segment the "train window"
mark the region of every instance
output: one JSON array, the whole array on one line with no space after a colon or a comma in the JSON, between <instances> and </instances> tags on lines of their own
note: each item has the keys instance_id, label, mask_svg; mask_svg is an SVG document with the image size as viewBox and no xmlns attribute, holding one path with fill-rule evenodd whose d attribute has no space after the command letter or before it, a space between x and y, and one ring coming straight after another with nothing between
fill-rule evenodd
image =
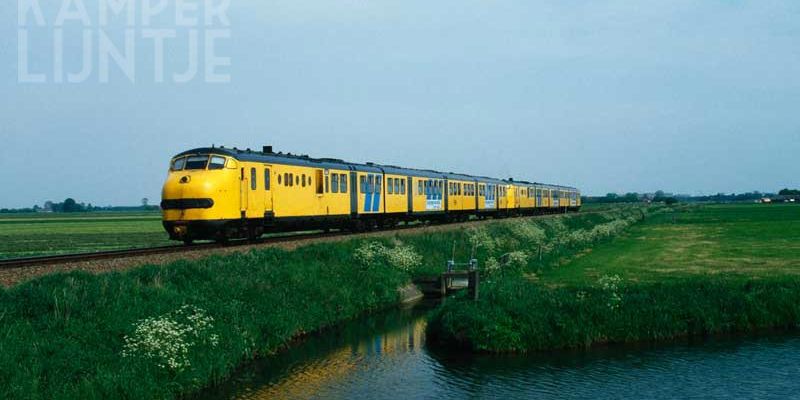
<instances>
[{"instance_id":1,"label":"train window","mask_svg":"<svg viewBox=\"0 0 800 400\"><path fill-rule=\"evenodd\" d=\"M360 192L363 194L367 192L367 185L366 176L360 176L359 178L360 188Z\"/></svg>"},{"instance_id":2,"label":"train window","mask_svg":"<svg viewBox=\"0 0 800 400\"><path fill-rule=\"evenodd\" d=\"M342 193L346 193L348 192L347 187L347 175L345 174L340 174L340 192Z\"/></svg>"},{"instance_id":3,"label":"train window","mask_svg":"<svg viewBox=\"0 0 800 400\"><path fill-rule=\"evenodd\" d=\"M202 170L206 169L209 157L207 156L192 156L187 158L185 165L185 170Z\"/></svg>"},{"instance_id":4,"label":"train window","mask_svg":"<svg viewBox=\"0 0 800 400\"><path fill-rule=\"evenodd\" d=\"M173 171L178 171L183 169L185 165L186 161L186 157L180 157L182 158L177 158L173 160L170 168Z\"/></svg>"},{"instance_id":5,"label":"train window","mask_svg":"<svg viewBox=\"0 0 800 400\"><path fill-rule=\"evenodd\" d=\"M284 181L284 185L288 187L289 185L289 175L288 173L284 173L283 180Z\"/></svg>"},{"instance_id":6,"label":"train window","mask_svg":"<svg viewBox=\"0 0 800 400\"><path fill-rule=\"evenodd\" d=\"M323 194L324 190L323 174L323 170L315 170L316 177L315 182L316 180L316 194L320 195Z\"/></svg>"},{"instance_id":7,"label":"train window","mask_svg":"<svg viewBox=\"0 0 800 400\"><path fill-rule=\"evenodd\" d=\"M400 185L401 195L405 195L406 193L406 179L402 179L401 181L400 179Z\"/></svg>"},{"instance_id":8,"label":"train window","mask_svg":"<svg viewBox=\"0 0 800 400\"><path fill-rule=\"evenodd\" d=\"M278 181L279 185L282 184L282 175L278 174Z\"/></svg>"},{"instance_id":9,"label":"train window","mask_svg":"<svg viewBox=\"0 0 800 400\"><path fill-rule=\"evenodd\" d=\"M303 174L301 180L302 187L305 187L306 185L306 176L307 175Z\"/></svg>"},{"instance_id":10,"label":"train window","mask_svg":"<svg viewBox=\"0 0 800 400\"><path fill-rule=\"evenodd\" d=\"M329 193L330 191L330 185L329 176L326 176L325 179L325 184L324 182L325 188L325 193Z\"/></svg>"},{"instance_id":11,"label":"train window","mask_svg":"<svg viewBox=\"0 0 800 400\"><path fill-rule=\"evenodd\" d=\"M393 194L393 186L394 178L387 178L387 194Z\"/></svg>"},{"instance_id":12,"label":"train window","mask_svg":"<svg viewBox=\"0 0 800 400\"><path fill-rule=\"evenodd\" d=\"M418 181L418 189L417 194L419 195L423 195L424 193L423 185L423 181L419 180L421 181Z\"/></svg>"},{"instance_id":13,"label":"train window","mask_svg":"<svg viewBox=\"0 0 800 400\"><path fill-rule=\"evenodd\" d=\"M367 193L375 193L375 179L374 175L369 175L367 178Z\"/></svg>"},{"instance_id":14,"label":"train window","mask_svg":"<svg viewBox=\"0 0 800 400\"><path fill-rule=\"evenodd\" d=\"M376 176L376 185L375 189L376 189L374 193L382 193L382 181L383 177L381 176Z\"/></svg>"},{"instance_id":15,"label":"train window","mask_svg":"<svg viewBox=\"0 0 800 400\"><path fill-rule=\"evenodd\" d=\"M339 191L339 175L337 174L332 174L331 177L331 192L334 193L338 193Z\"/></svg>"},{"instance_id":16,"label":"train window","mask_svg":"<svg viewBox=\"0 0 800 400\"><path fill-rule=\"evenodd\" d=\"M424 182L424 191L426 196L428 196L431 194L430 189L430 185L431 181L429 180L428 180Z\"/></svg>"},{"instance_id":17,"label":"train window","mask_svg":"<svg viewBox=\"0 0 800 400\"><path fill-rule=\"evenodd\" d=\"M400 194L400 179L398 178L397 177L394 181L394 191L396 194Z\"/></svg>"},{"instance_id":18,"label":"train window","mask_svg":"<svg viewBox=\"0 0 800 400\"><path fill-rule=\"evenodd\" d=\"M300 178L299 176L295 176L295 184L299 186L300 184Z\"/></svg>"},{"instance_id":19,"label":"train window","mask_svg":"<svg viewBox=\"0 0 800 400\"><path fill-rule=\"evenodd\" d=\"M251 168L250 180L251 186L251 190L256 190L257 188L257 175L256 168Z\"/></svg>"},{"instance_id":20,"label":"train window","mask_svg":"<svg viewBox=\"0 0 800 400\"><path fill-rule=\"evenodd\" d=\"M265 169L264 172L264 185L265 191L269 191L271 187L270 182L270 169Z\"/></svg>"},{"instance_id":21,"label":"train window","mask_svg":"<svg viewBox=\"0 0 800 400\"><path fill-rule=\"evenodd\" d=\"M211 156L210 161L208 169L211 170L217 170L224 169L225 165L225 161L226 161L224 157L216 156Z\"/></svg>"}]
</instances>

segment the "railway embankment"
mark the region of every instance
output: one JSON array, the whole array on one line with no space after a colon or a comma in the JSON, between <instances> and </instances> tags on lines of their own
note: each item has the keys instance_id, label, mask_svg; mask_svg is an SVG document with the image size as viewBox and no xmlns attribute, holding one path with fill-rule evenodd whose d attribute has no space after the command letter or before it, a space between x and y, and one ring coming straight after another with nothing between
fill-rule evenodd
<instances>
[{"instance_id":1,"label":"railway embankment","mask_svg":"<svg viewBox=\"0 0 800 400\"><path fill-rule=\"evenodd\" d=\"M437 309L429 322L428 332L434 342L464 347L477 352L525 352L569 348L581 348L611 343L664 341L680 338L781 329L795 329L800 321L800 248L797 244L800 215L793 206L767 208L749 205L687 207L654 215L613 241L594 246L591 252L568 262L546 266L532 275L529 264L500 270L482 280L481 299L472 301L463 297L450 299Z\"/></svg>"},{"instance_id":2,"label":"railway embankment","mask_svg":"<svg viewBox=\"0 0 800 400\"><path fill-rule=\"evenodd\" d=\"M276 247L158 265L146 265L123 271L95 274L79 271L44 276L0 291L0 394L5 398L171 398L189 394L226 378L242 363L259 356L277 352L309 334L363 314L387 308L419 295L409 284L414 277L440 273L449 259L463 260L475 257L487 274L518 268L531 278L542 267L559 264L599 242L606 241L646 217L652 209L629 207L592 213L535 218L523 218L398 232L389 235L360 237L330 242L314 243L288 250ZM578 235L595 231L592 241L577 241Z\"/></svg>"}]
</instances>

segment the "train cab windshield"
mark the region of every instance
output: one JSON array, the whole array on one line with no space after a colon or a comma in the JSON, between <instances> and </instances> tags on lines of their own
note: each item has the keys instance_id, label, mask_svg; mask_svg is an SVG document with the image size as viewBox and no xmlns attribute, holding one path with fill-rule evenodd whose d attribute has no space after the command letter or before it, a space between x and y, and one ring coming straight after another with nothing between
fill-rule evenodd
<instances>
[{"instance_id":1,"label":"train cab windshield","mask_svg":"<svg viewBox=\"0 0 800 400\"><path fill-rule=\"evenodd\" d=\"M198 155L196 156L180 157L173 160L171 166L171 171L190 170L217 170L224 169L226 164L226 158L221 156Z\"/></svg>"}]
</instances>

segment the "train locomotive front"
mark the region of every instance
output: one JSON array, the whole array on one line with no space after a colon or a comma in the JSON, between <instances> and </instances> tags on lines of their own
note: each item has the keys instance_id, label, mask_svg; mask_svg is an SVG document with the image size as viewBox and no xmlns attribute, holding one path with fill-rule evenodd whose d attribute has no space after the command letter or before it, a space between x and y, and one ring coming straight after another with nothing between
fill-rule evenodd
<instances>
[{"instance_id":1,"label":"train locomotive front","mask_svg":"<svg viewBox=\"0 0 800 400\"><path fill-rule=\"evenodd\" d=\"M221 241L246 235L241 225L242 215L240 200L240 176L243 172L233 154L223 149L210 148L193 150L179 154L172 159L167 179L163 186L161 207L163 216L163 225L172 240L177 240L189 243L195 240L216 240Z\"/></svg>"}]
</instances>

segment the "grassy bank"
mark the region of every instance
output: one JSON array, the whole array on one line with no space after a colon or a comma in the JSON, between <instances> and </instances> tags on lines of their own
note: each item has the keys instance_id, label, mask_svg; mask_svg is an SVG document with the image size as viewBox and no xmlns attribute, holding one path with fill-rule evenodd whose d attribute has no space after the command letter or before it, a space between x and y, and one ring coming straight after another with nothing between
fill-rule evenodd
<instances>
[{"instance_id":1,"label":"grassy bank","mask_svg":"<svg viewBox=\"0 0 800 400\"><path fill-rule=\"evenodd\" d=\"M533 277L526 274L530 267L494 275L482 288L482 298L475 303L462 298L449 301L433 316L430 332L441 341L460 344L479 351L516 352L571 347L582 347L600 343L659 340L690 335L702 335L767 328L795 327L800 321L800 206L726 205L682 208L673 212L659 213L634 226L622 238L597 245L573 259L542 269Z\"/></svg>"},{"instance_id":2,"label":"grassy bank","mask_svg":"<svg viewBox=\"0 0 800 400\"><path fill-rule=\"evenodd\" d=\"M397 289L408 281L408 274L396 268L373 266L353 267L356 242L307 246L292 252L270 249L249 254L213 258L196 262L183 262L165 267L148 266L122 274L93 275L77 273L44 277L0 293L0 397L9 399L94 398L169 398L196 390L226 376L245 359L276 351L298 336L364 313L396 304L398 297Z\"/></svg>"},{"instance_id":3,"label":"grassy bank","mask_svg":"<svg viewBox=\"0 0 800 400\"><path fill-rule=\"evenodd\" d=\"M4 398L169 398L189 393L225 378L241 363L260 354L274 353L304 334L398 303L398 289L416 276L442 272L446 261L455 253L461 262L476 254L482 264L498 269L524 260L534 270L557 262L579 250L580 232L597 231L596 240L603 240L644 215L641 209L627 208L592 214L516 219L450 226L437 226L382 236L317 244L290 251L270 249L161 266L145 266L122 273L95 275L76 273L46 276L0 292L0 395ZM550 241L549 236L561 238L572 231L571 240ZM537 251L523 252L516 250L523 243Z\"/></svg>"}]
</instances>

